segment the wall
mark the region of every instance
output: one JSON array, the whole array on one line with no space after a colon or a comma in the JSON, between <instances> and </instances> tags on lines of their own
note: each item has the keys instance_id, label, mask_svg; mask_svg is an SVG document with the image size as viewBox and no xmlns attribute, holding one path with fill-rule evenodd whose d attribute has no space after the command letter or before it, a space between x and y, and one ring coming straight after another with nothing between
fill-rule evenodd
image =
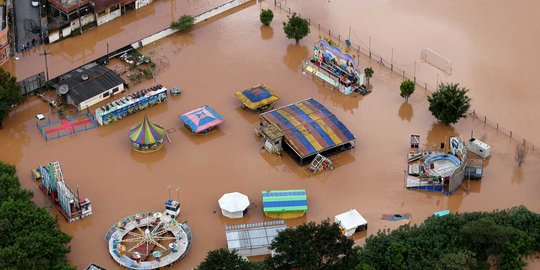
<instances>
[{"instance_id":1,"label":"wall","mask_svg":"<svg viewBox=\"0 0 540 270\"><path fill-rule=\"evenodd\" d=\"M121 9L118 9L114 11L106 14L100 15L98 13L97 24L99 25L103 24L120 16L121 16Z\"/></svg>"},{"instance_id":2,"label":"wall","mask_svg":"<svg viewBox=\"0 0 540 270\"><path fill-rule=\"evenodd\" d=\"M121 84L117 86L120 89L115 93L113 95L112 90L117 87L114 87L100 94L88 99L84 101L79 104L78 109L81 110L85 109L108 98L124 91L124 86L125 85ZM105 97L103 97L103 95L108 93L109 95Z\"/></svg>"}]
</instances>

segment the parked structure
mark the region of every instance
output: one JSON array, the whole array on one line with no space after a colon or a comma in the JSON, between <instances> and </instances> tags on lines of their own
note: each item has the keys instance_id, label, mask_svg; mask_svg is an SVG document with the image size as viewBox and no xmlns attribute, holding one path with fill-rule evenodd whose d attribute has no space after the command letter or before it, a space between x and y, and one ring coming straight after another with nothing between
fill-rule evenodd
<instances>
[{"instance_id":1,"label":"parked structure","mask_svg":"<svg viewBox=\"0 0 540 270\"><path fill-rule=\"evenodd\" d=\"M243 224L228 226L225 227L226 232L227 244L229 251L236 250L240 256L253 256L268 255L272 253L269 247L274 238L277 236L280 231L287 229L284 220L277 220L277 221Z\"/></svg>"},{"instance_id":2,"label":"parked structure","mask_svg":"<svg viewBox=\"0 0 540 270\"><path fill-rule=\"evenodd\" d=\"M283 190L263 191L262 193L263 211L265 215L272 218L281 219L285 219L298 218L304 216L308 209L307 202L307 197L306 190L301 189L299 190Z\"/></svg>"},{"instance_id":3,"label":"parked structure","mask_svg":"<svg viewBox=\"0 0 540 270\"><path fill-rule=\"evenodd\" d=\"M64 104L70 104L76 106L78 110L82 110L91 106L111 96L124 91L125 81L113 71L104 66L99 65L94 62L81 67L65 74L60 77L55 87Z\"/></svg>"},{"instance_id":4,"label":"parked structure","mask_svg":"<svg viewBox=\"0 0 540 270\"><path fill-rule=\"evenodd\" d=\"M477 139L473 138L471 138L467 146L467 150L475 154L483 159L489 158L490 154L490 145L487 144Z\"/></svg>"},{"instance_id":5,"label":"parked structure","mask_svg":"<svg viewBox=\"0 0 540 270\"><path fill-rule=\"evenodd\" d=\"M352 209L349 211L335 216L335 222L339 224L340 228L342 229L342 233L346 236L352 236L354 233L367 230L368 226L368 223L364 217L355 209Z\"/></svg>"}]
</instances>

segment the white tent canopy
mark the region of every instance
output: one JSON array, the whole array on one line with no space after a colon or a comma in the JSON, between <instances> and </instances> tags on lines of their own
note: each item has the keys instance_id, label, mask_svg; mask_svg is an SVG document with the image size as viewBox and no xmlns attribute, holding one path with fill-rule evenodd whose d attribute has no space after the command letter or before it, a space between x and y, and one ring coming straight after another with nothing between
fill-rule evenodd
<instances>
[{"instance_id":1,"label":"white tent canopy","mask_svg":"<svg viewBox=\"0 0 540 270\"><path fill-rule=\"evenodd\" d=\"M367 222L362 216L356 209L353 209L349 211L335 216L335 222L339 223L341 227L345 230L345 234L348 236L353 234L355 229L360 226L367 225ZM352 232L347 232L350 231Z\"/></svg>"},{"instance_id":2,"label":"white tent canopy","mask_svg":"<svg viewBox=\"0 0 540 270\"><path fill-rule=\"evenodd\" d=\"M223 215L230 218L242 218L244 210L246 210L250 204L249 199L247 196L238 192L233 192L231 193L227 193L222 196L218 201Z\"/></svg>"}]
</instances>

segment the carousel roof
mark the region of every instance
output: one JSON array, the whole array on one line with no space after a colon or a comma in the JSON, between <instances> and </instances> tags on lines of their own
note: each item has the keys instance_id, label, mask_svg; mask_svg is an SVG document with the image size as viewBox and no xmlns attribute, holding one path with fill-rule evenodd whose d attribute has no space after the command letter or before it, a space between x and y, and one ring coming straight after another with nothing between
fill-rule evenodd
<instances>
[{"instance_id":1,"label":"carousel roof","mask_svg":"<svg viewBox=\"0 0 540 270\"><path fill-rule=\"evenodd\" d=\"M145 114L143 121L129 130L129 136L132 141L139 144L144 145L151 145L156 143L162 141L162 139L165 134L165 129L160 125L153 123L149 121Z\"/></svg>"},{"instance_id":2,"label":"carousel roof","mask_svg":"<svg viewBox=\"0 0 540 270\"><path fill-rule=\"evenodd\" d=\"M261 85L254 86L248 89L241 92L236 92L235 94L240 101L247 107L252 110L254 110L258 108L272 103L279 100L279 96L274 93L264 84L259 84Z\"/></svg>"},{"instance_id":3,"label":"carousel roof","mask_svg":"<svg viewBox=\"0 0 540 270\"><path fill-rule=\"evenodd\" d=\"M218 125L225 121L223 119L219 114L217 114L214 110L208 106L206 106L196 109L179 116L190 129L194 132L198 133L205 130Z\"/></svg>"}]
</instances>

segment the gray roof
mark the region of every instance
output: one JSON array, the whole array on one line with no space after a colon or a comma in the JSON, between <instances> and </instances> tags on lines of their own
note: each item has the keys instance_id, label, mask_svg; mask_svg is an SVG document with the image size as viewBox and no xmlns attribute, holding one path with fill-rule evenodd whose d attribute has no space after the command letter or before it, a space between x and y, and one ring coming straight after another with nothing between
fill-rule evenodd
<instances>
[{"instance_id":1,"label":"gray roof","mask_svg":"<svg viewBox=\"0 0 540 270\"><path fill-rule=\"evenodd\" d=\"M277 236L279 232L287 228L283 220L265 222L242 224L229 226L225 226L227 242L229 250L246 250L270 246L273 239Z\"/></svg>"},{"instance_id":2,"label":"gray roof","mask_svg":"<svg viewBox=\"0 0 540 270\"><path fill-rule=\"evenodd\" d=\"M74 101L76 105L86 100L102 93L112 88L121 84L125 84L125 81L113 71L104 66L99 65L95 63L91 63L71 71L61 76L59 81L57 82L56 89L65 84L69 87L68 96ZM88 76L87 80L82 79L83 74Z\"/></svg>"},{"instance_id":3,"label":"gray roof","mask_svg":"<svg viewBox=\"0 0 540 270\"><path fill-rule=\"evenodd\" d=\"M89 265L86 269L87 270L106 270L106 269L97 265L93 263Z\"/></svg>"}]
</instances>

